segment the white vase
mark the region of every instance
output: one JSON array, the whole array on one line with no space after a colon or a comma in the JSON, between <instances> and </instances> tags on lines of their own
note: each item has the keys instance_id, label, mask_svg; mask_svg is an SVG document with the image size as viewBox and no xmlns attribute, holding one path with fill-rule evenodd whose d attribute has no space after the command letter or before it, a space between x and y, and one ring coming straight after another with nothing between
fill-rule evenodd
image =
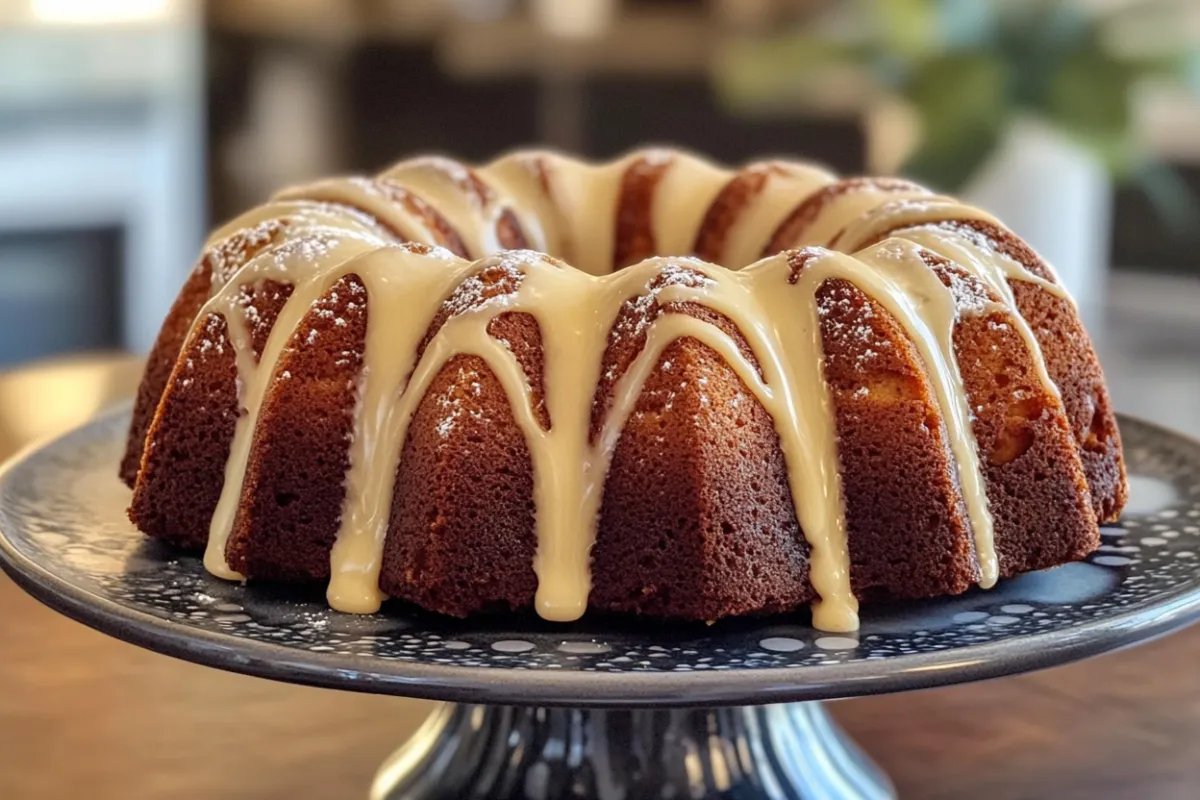
<instances>
[{"instance_id":1,"label":"white vase","mask_svg":"<svg viewBox=\"0 0 1200 800\"><path fill-rule=\"evenodd\" d=\"M1091 154L1051 128L1034 120L1020 119L1011 124L998 149L960 194L965 200L994 214L1023 238L1054 267L1060 279L1074 297L1087 324L1101 321L1109 263L1110 225L1112 206L1112 185L1105 167Z\"/></svg>"}]
</instances>

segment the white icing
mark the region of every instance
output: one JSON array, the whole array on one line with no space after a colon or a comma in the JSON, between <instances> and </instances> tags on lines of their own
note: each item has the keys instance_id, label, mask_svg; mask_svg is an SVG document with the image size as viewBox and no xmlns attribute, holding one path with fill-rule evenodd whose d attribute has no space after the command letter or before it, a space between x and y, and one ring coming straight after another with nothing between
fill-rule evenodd
<instances>
[{"instance_id":1,"label":"white icing","mask_svg":"<svg viewBox=\"0 0 1200 800\"><path fill-rule=\"evenodd\" d=\"M349 206L374 217L405 240L440 245L445 244L439 232L428 217L392 200L373 180L359 177L325 179L309 185L285 189L276 196L276 200L299 202L329 203ZM424 200L417 195L418 202Z\"/></svg>"},{"instance_id":2,"label":"white icing","mask_svg":"<svg viewBox=\"0 0 1200 800\"><path fill-rule=\"evenodd\" d=\"M743 267L761 258L764 245L789 212L813 192L836 180L836 176L816 166L791 162L770 162L771 170L761 191L738 217L719 262L735 268Z\"/></svg>"},{"instance_id":3,"label":"white icing","mask_svg":"<svg viewBox=\"0 0 1200 800\"><path fill-rule=\"evenodd\" d=\"M563 253L565 246L563 240L564 233L558 209L541 186L536 166L543 154L539 151L521 151L502 157L479 169L478 174L507 198L524 231L532 249L549 253Z\"/></svg>"},{"instance_id":4,"label":"white icing","mask_svg":"<svg viewBox=\"0 0 1200 800\"><path fill-rule=\"evenodd\" d=\"M846 250L839 242L839 234L845 229L870 216L871 212L883 205L892 203L900 199L918 199L929 196L924 190L894 190L877 188L869 182L831 198L810 225L802 233L800 239L787 245L793 247L808 245L832 246L840 250Z\"/></svg>"},{"instance_id":5,"label":"white icing","mask_svg":"<svg viewBox=\"0 0 1200 800\"><path fill-rule=\"evenodd\" d=\"M434 207L462 237L470 255L477 258L502 248L497 235L497 225L507 206L481 176L456 161L440 157L422 157L401 162L382 173L383 177L400 183Z\"/></svg>"},{"instance_id":6,"label":"white icing","mask_svg":"<svg viewBox=\"0 0 1200 800\"><path fill-rule=\"evenodd\" d=\"M730 177L729 172L707 160L690 154L680 153L675 156L655 190L653 198L651 228L655 237L656 256L685 256L691 254L699 227L711 203Z\"/></svg>"}]
</instances>

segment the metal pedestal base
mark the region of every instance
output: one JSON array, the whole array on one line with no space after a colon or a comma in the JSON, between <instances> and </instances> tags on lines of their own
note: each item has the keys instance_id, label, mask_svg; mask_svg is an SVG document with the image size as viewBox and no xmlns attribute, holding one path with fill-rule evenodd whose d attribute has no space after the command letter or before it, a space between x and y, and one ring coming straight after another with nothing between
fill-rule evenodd
<instances>
[{"instance_id":1,"label":"metal pedestal base","mask_svg":"<svg viewBox=\"0 0 1200 800\"><path fill-rule=\"evenodd\" d=\"M371 800L427 800L449 798L492 798L636 800L640 798L719 798L787 800L886 800L896 795L886 776L865 756L817 702L769 706L671 710L599 710L443 704L408 743L387 760L373 781Z\"/></svg>"}]
</instances>

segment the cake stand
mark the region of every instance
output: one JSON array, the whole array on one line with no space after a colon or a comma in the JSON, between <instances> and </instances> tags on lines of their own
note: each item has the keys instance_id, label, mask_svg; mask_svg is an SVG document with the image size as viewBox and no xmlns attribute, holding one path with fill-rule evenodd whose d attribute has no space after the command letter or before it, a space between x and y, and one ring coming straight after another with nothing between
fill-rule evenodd
<instances>
[{"instance_id":1,"label":"cake stand","mask_svg":"<svg viewBox=\"0 0 1200 800\"><path fill-rule=\"evenodd\" d=\"M129 493L114 476L129 413L122 409L19 456L0 474L0 564L32 595L70 617L134 644L202 664L288 682L447 701L381 769L371 789L371 798L711 798L885 798L894 796L889 781L831 720L820 701L937 686L1040 669L1137 643L1181 627L1200 615L1200 443L1140 421L1121 418L1132 483L1132 499L1123 523L1103 529L1103 546L1088 561L1007 581L988 592L867 611L857 636L813 632L806 618L775 617L707 626L646 624L627 618L597 618L566 626L532 620L454 621L397 604L376 617L343 616L326 608L321 592L226 583L207 576L197 559L146 541L124 518Z\"/></svg>"}]
</instances>

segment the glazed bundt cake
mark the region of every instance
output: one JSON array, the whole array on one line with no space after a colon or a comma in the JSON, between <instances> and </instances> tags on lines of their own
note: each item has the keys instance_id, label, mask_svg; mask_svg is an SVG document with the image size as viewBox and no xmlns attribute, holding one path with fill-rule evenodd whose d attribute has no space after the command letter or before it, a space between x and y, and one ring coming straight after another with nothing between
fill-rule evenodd
<instances>
[{"instance_id":1,"label":"glazed bundt cake","mask_svg":"<svg viewBox=\"0 0 1200 800\"><path fill-rule=\"evenodd\" d=\"M450 615L530 608L552 620L574 620L590 609L696 621L812 607L817 628L854 630L859 601L940 596L1082 558L1098 546L1098 524L1116 518L1127 494L1119 436L1097 358L1070 299L1044 260L988 214L899 179L839 178L812 165L772 160L730 171L682 152L655 148L600 166L541 151L519 152L477 169L434 156L405 161L376 177L336 179L292 189L216 230L163 325L139 389L121 475L133 489L130 519L149 536L203 553L206 568L224 579L328 582L328 602L338 610L370 613L390 596Z\"/></svg>"}]
</instances>

